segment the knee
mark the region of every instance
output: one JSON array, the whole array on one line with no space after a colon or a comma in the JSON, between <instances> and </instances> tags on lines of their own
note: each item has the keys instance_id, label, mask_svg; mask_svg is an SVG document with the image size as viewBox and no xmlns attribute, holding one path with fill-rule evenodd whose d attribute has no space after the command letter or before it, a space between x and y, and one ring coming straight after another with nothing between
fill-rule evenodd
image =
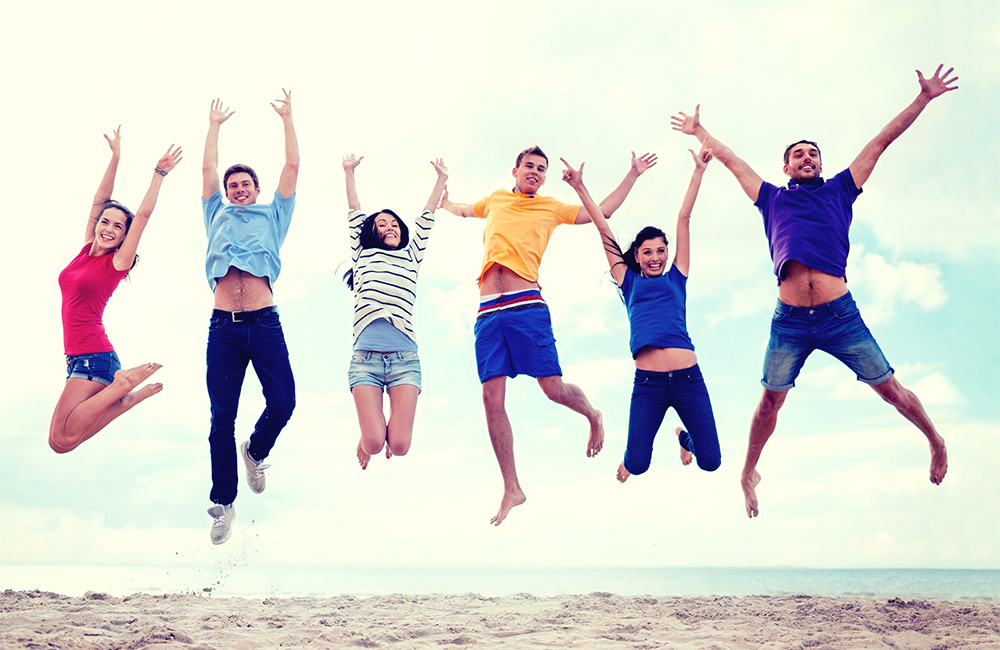
<instances>
[{"instance_id":1,"label":"knee","mask_svg":"<svg viewBox=\"0 0 1000 650\"><path fill-rule=\"evenodd\" d=\"M639 475L645 473L649 468L651 460L649 455L637 458L633 455L626 455L623 463L627 471L632 475Z\"/></svg>"},{"instance_id":2,"label":"knee","mask_svg":"<svg viewBox=\"0 0 1000 650\"><path fill-rule=\"evenodd\" d=\"M707 458L696 457L697 464L700 469L707 472L712 472L718 469L721 464L721 456L715 456Z\"/></svg>"},{"instance_id":3,"label":"knee","mask_svg":"<svg viewBox=\"0 0 1000 650\"><path fill-rule=\"evenodd\" d=\"M285 422L290 419L296 405L296 400L294 394L280 400L276 400L273 404L268 404L267 408L269 416L277 420Z\"/></svg>"},{"instance_id":4,"label":"knee","mask_svg":"<svg viewBox=\"0 0 1000 650\"><path fill-rule=\"evenodd\" d=\"M539 382L541 388L546 397L552 401L559 403L563 401L567 390L566 385L558 375Z\"/></svg>"},{"instance_id":5,"label":"knee","mask_svg":"<svg viewBox=\"0 0 1000 650\"><path fill-rule=\"evenodd\" d=\"M896 381L890 380L876 387L877 392L884 401L898 408L905 406L911 401L912 393Z\"/></svg>"},{"instance_id":6,"label":"knee","mask_svg":"<svg viewBox=\"0 0 1000 650\"><path fill-rule=\"evenodd\" d=\"M410 445L410 440L405 441L391 442L387 442L390 452L395 456L404 456L409 451Z\"/></svg>"},{"instance_id":7,"label":"knee","mask_svg":"<svg viewBox=\"0 0 1000 650\"><path fill-rule=\"evenodd\" d=\"M65 454L75 449L78 444L66 439L62 437L58 437L54 434L50 433L48 443L53 452L60 454Z\"/></svg>"},{"instance_id":8,"label":"knee","mask_svg":"<svg viewBox=\"0 0 1000 650\"><path fill-rule=\"evenodd\" d=\"M758 414L765 417L776 415L782 406L787 393L765 390L758 406Z\"/></svg>"},{"instance_id":9,"label":"knee","mask_svg":"<svg viewBox=\"0 0 1000 650\"><path fill-rule=\"evenodd\" d=\"M361 445L366 454L373 455L379 454L382 450L385 443L384 439L373 437L367 437L363 436L362 438Z\"/></svg>"},{"instance_id":10,"label":"knee","mask_svg":"<svg viewBox=\"0 0 1000 650\"><path fill-rule=\"evenodd\" d=\"M494 389L484 384L482 396L484 407L488 413L504 409L504 393Z\"/></svg>"}]
</instances>

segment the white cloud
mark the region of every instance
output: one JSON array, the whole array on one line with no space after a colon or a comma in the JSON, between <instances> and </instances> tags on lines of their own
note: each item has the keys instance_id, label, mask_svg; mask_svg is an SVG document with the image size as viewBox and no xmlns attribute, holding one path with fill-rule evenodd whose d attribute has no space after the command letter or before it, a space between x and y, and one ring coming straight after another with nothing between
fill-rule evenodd
<instances>
[{"instance_id":1,"label":"white cloud","mask_svg":"<svg viewBox=\"0 0 1000 650\"><path fill-rule=\"evenodd\" d=\"M893 321L899 304L914 304L926 311L940 308L948 300L939 266L935 264L923 264L907 261L891 264L880 254L868 252L861 244L853 248L847 271L851 285L866 293L864 320L871 326Z\"/></svg>"}]
</instances>

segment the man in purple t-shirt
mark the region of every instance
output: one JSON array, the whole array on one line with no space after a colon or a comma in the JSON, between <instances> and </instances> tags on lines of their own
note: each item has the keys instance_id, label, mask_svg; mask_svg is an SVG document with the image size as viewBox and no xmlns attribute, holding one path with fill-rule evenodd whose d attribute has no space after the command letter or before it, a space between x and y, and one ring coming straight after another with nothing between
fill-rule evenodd
<instances>
[{"instance_id":1,"label":"man in purple t-shirt","mask_svg":"<svg viewBox=\"0 0 1000 650\"><path fill-rule=\"evenodd\" d=\"M697 137L734 175L743 189L761 212L779 285L778 305L772 320L770 339L764 361L763 394L752 420L742 482L748 518L759 515L756 487L761 478L755 468L764 445L775 429L778 412L808 355L815 349L826 351L844 363L925 435L931 447L930 482L940 484L947 470L947 454L944 440L937 432L916 396L897 381L891 368L863 321L846 286L846 262L849 249L848 232L852 217L852 205L883 151L912 124L931 100L956 88L951 68L943 74L941 65L928 80L917 70L920 91L916 99L882 129L866 146L848 168L825 182L821 176L822 163L818 144L804 140L789 145L784 154L784 172L791 178L786 189L764 182L748 165L701 126L697 107L693 116L680 113L672 119L673 129Z\"/></svg>"}]
</instances>

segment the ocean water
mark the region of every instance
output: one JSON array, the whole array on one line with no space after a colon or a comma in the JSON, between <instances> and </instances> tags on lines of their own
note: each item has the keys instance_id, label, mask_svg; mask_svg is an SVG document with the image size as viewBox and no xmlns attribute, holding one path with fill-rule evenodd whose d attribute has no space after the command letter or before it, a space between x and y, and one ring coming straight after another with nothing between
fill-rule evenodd
<instances>
[{"instance_id":1,"label":"ocean water","mask_svg":"<svg viewBox=\"0 0 1000 650\"><path fill-rule=\"evenodd\" d=\"M210 567L0 566L0 589L28 590L37 589L75 596L91 591L123 596L138 592L155 594L188 593L219 597L368 596L390 594L478 594L486 597L528 593L538 597L603 592L627 596L684 597L801 594L825 596L866 596L957 600L972 598L1000 599L1000 570L985 570L743 568L606 568L563 569L455 568L277 568L259 569L221 565Z\"/></svg>"}]
</instances>

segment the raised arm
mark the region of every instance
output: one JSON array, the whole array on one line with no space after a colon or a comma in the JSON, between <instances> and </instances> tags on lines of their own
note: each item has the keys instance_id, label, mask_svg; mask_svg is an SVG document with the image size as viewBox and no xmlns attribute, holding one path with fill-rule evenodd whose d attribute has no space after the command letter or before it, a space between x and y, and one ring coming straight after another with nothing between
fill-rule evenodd
<instances>
[{"instance_id":1,"label":"raised arm","mask_svg":"<svg viewBox=\"0 0 1000 650\"><path fill-rule=\"evenodd\" d=\"M165 155L160 158L153 172L150 185L134 217L122 244L114 255L113 264L117 270L123 271L132 267L140 239L155 206L160 188L165 177L182 159L182 148L171 145Z\"/></svg>"},{"instance_id":2,"label":"raised arm","mask_svg":"<svg viewBox=\"0 0 1000 650\"><path fill-rule=\"evenodd\" d=\"M343 165L345 173L347 198L349 210L360 210L361 208L357 192L355 177L355 170L363 159L363 156L357 159L353 153L343 159Z\"/></svg>"},{"instance_id":3,"label":"raised arm","mask_svg":"<svg viewBox=\"0 0 1000 650\"><path fill-rule=\"evenodd\" d=\"M626 268L621 251L617 243L600 206L596 203L583 183L583 168L585 163L581 163L580 168L576 171L565 159L559 158L567 168L563 172L563 180L569 184L577 193L582 205L582 209L587 213L588 219L594 223L600 236L610 269L616 283L620 286L624 279Z\"/></svg>"},{"instance_id":4,"label":"raised arm","mask_svg":"<svg viewBox=\"0 0 1000 650\"><path fill-rule=\"evenodd\" d=\"M442 195L439 207L457 216L469 218L476 216L472 208L471 204L457 203L450 201L446 184L443 189Z\"/></svg>"},{"instance_id":5,"label":"raised arm","mask_svg":"<svg viewBox=\"0 0 1000 650\"><path fill-rule=\"evenodd\" d=\"M672 129L683 133L695 136L704 148L712 149L714 156L733 173L743 190L752 201L756 202L763 181L759 175L744 161L735 155L731 149L709 134L700 123L700 105L697 105L694 115L690 116L682 112L671 118Z\"/></svg>"},{"instance_id":6,"label":"raised arm","mask_svg":"<svg viewBox=\"0 0 1000 650\"><path fill-rule=\"evenodd\" d=\"M285 139L285 162L280 175L278 186L278 191L283 198L288 198L295 194L299 165L299 151L297 138L292 117L291 92L283 89L284 99L277 101L278 105L272 102L271 106L282 119Z\"/></svg>"},{"instance_id":7,"label":"raised arm","mask_svg":"<svg viewBox=\"0 0 1000 650\"><path fill-rule=\"evenodd\" d=\"M448 177L447 169L440 157L431 163L437 173L437 180L424 208L424 212L433 212L438 208L445 190Z\"/></svg>"},{"instance_id":8,"label":"raised arm","mask_svg":"<svg viewBox=\"0 0 1000 650\"><path fill-rule=\"evenodd\" d=\"M206 199L211 198L220 188L220 180L218 170L218 142L220 126L235 113L222 105L220 98L212 101L210 112L210 124L206 140L203 161L203 192L202 197Z\"/></svg>"},{"instance_id":9,"label":"raised arm","mask_svg":"<svg viewBox=\"0 0 1000 650\"><path fill-rule=\"evenodd\" d=\"M931 79L925 79L920 70L917 70L920 91L915 99L906 108L884 127L876 137L867 144L850 166L850 170L857 188L861 188L868 179L877 161L886 148L910 126L931 100L947 92L958 88L954 83L959 77L946 78L953 72L953 67L941 74L943 65L939 65Z\"/></svg>"},{"instance_id":10,"label":"raised arm","mask_svg":"<svg viewBox=\"0 0 1000 650\"><path fill-rule=\"evenodd\" d=\"M113 137L104 135L111 149L111 159L98 187L86 225L84 243L92 243L95 238L95 228L98 220L104 209L105 204L110 200L113 190L120 157L120 126L113 131Z\"/></svg>"},{"instance_id":11,"label":"raised arm","mask_svg":"<svg viewBox=\"0 0 1000 650\"><path fill-rule=\"evenodd\" d=\"M690 252L690 220L705 169L713 156L713 151L703 144L701 150L696 154L693 150L689 150L694 160L695 167L680 209L676 228L674 264L685 277L689 275Z\"/></svg>"},{"instance_id":12,"label":"raised arm","mask_svg":"<svg viewBox=\"0 0 1000 650\"><path fill-rule=\"evenodd\" d=\"M639 176L658 162L655 154L647 153L637 158L635 152L632 152L631 166L625 177L616 189L601 202L599 206L604 217L609 218L623 203ZM576 225L591 222L591 217L582 205L575 221Z\"/></svg>"}]
</instances>

